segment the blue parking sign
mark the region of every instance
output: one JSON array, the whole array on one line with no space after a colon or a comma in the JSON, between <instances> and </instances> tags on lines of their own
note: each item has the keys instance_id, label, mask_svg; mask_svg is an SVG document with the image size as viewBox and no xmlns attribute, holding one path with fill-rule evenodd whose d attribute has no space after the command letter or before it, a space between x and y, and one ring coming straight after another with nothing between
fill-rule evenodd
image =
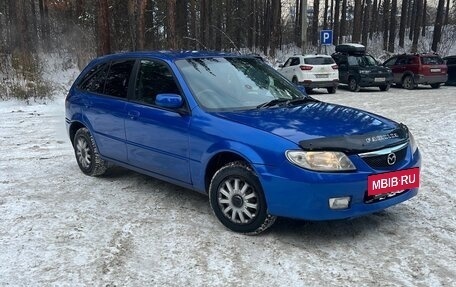
<instances>
[{"instance_id":1,"label":"blue parking sign","mask_svg":"<svg viewBox=\"0 0 456 287\"><path fill-rule=\"evenodd\" d=\"M321 30L320 35L320 41L321 45L331 45L333 41L333 30Z\"/></svg>"}]
</instances>

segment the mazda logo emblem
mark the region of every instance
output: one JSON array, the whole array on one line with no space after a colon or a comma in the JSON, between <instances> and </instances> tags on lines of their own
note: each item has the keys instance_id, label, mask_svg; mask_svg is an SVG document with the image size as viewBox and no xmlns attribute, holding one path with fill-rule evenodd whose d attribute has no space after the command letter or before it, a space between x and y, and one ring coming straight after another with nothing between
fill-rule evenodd
<instances>
[{"instance_id":1,"label":"mazda logo emblem","mask_svg":"<svg viewBox=\"0 0 456 287\"><path fill-rule=\"evenodd\" d=\"M395 153L389 153L387 157L387 161L388 165L392 166L393 165L396 163L396 157Z\"/></svg>"}]
</instances>

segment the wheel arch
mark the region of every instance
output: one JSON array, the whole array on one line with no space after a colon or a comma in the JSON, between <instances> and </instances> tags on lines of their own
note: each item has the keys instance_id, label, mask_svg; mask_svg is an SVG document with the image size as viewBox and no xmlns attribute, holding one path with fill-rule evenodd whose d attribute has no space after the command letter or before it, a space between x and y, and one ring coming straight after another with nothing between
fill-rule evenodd
<instances>
[{"instance_id":1,"label":"wheel arch","mask_svg":"<svg viewBox=\"0 0 456 287\"><path fill-rule=\"evenodd\" d=\"M73 146L74 140L74 138L77 131L82 128L88 128L82 122L78 121L75 121L71 123L69 129L69 134L70 140Z\"/></svg>"}]
</instances>

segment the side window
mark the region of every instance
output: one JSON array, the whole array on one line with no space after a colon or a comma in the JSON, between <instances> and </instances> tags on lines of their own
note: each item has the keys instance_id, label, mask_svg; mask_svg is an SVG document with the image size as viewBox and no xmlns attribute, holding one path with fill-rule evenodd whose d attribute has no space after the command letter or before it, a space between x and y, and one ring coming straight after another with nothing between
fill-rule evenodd
<instances>
[{"instance_id":1,"label":"side window","mask_svg":"<svg viewBox=\"0 0 456 287\"><path fill-rule=\"evenodd\" d=\"M290 66L290 64L292 60L290 57L286 62L285 61L284 67L286 67Z\"/></svg>"},{"instance_id":2,"label":"side window","mask_svg":"<svg viewBox=\"0 0 456 287\"><path fill-rule=\"evenodd\" d=\"M128 61L114 62L112 63L107 76L106 79L104 94L116 97L123 98L127 98L128 90L128 86L129 80L135 61L133 60L126 60Z\"/></svg>"},{"instance_id":3,"label":"side window","mask_svg":"<svg viewBox=\"0 0 456 287\"><path fill-rule=\"evenodd\" d=\"M300 62L299 58L295 58L297 57L293 58L292 57L290 66L295 66L300 64Z\"/></svg>"},{"instance_id":4,"label":"side window","mask_svg":"<svg viewBox=\"0 0 456 287\"><path fill-rule=\"evenodd\" d=\"M388 60L384 63L385 66L390 67L394 65L396 61L397 58L393 57L395 58L392 58Z\"/></svg>"},{"instance_id":5,"label":"side window","mask_svg":"<svg viewBox=\"0 0 456 287\"><path fill-rule=\"evenodd\" d=\"M180 94L179 89L174 79L171 71L166 64L159 61L147 60L141 60L140 66L136 82L135 95L136 99L143 102L151 104L155 104L155 99L158 94L167 93Z\"/></svg>"},{"instance_id":6,"label":"side window","mask_svg":"<svg viewBox=\"0 0 456 287\"><path fill-rule=\"evenodd\" d=\"M80 82L80 83L77 88L91 92L98 93L103 93L106 74L108 69L108 65L107 63L103 63L96 66L89 71Z\"/></svg>"},{"instance_id":7,"label":"side window","mask_svg":"<svg viewBox=\"0 0 456 287\"><path fill-rule=\"evenodd\" d=\"M358 61L356 57L352 56L348 56L347 59L348 65L351 66L358 66Z\"/></svg>"}]
</instances>

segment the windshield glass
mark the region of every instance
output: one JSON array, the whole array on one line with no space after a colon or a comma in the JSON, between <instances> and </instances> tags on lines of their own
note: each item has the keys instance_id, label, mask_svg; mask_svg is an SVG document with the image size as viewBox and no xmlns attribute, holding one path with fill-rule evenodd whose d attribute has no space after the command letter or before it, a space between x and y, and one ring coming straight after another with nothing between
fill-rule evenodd
<instances>
[{"instance_id":1,"label":"windshield glass","mask_svg":"<svg viewBox=\"0 0 456 287\"><path fill-rule=\"evenodd\" d=\"M348 57L348 61L349 65L356 66L364 66L362 67L371 66L376 66L377 64L375 60L372 56L368 55L364 55L360 56L350 56Z\"/></svg>"},{"instance_id":2,"label":"windshield glass","mask_svg":"<svg viewBox=\"0 0 456 287\"><path fill-rule=\"evenodd\" d=\"M276 99L283 100L292 100L305 97L302 93L273 69L267 65L253 58L229 57L221 58L194 58L175 61L178 67L199 104L205 109L221 111L226 110L234 110L251 109L265 103Z\"/></svg>"}]
</instances>

